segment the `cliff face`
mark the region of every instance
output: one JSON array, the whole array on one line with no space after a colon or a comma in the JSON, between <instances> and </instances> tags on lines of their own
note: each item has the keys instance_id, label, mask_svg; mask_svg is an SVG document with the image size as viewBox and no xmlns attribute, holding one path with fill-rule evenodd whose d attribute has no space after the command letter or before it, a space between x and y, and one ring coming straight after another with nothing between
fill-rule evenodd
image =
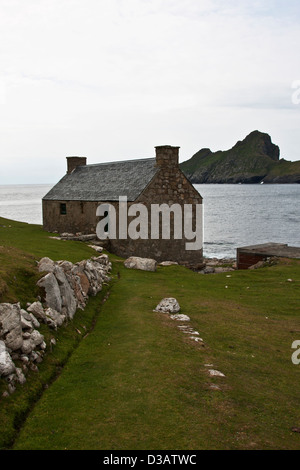
<instances>
[{"instance_id":1,"label":"cliff face","mask_svg":"<svg viewBox=\"0 0 300 470\"><path fill-rule=\"evenodd\" d=\"M300 162L289 162L282 159L279 160L280 151L278 146L273 144L269 135L258 131L253 131L242 141L238 141L230 150L213 152L206 148L199 151L190 159L184 162L180 165L181 169L187 177L192 183L258 183L262 182L269 183L300 183Z\"/></svg>"}]
</instances>

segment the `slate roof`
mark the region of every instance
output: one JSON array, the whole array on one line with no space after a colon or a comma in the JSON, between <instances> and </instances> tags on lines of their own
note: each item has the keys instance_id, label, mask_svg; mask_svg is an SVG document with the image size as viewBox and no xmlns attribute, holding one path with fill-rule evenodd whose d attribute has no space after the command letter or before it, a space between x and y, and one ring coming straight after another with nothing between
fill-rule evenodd
<instances>
[{"instance_id":1,"label":"slate roof","mask_svg":"<svg viewBox=\"0 0 300 470\"><path fill-rule=\"evenodd\" d=\"M66 175L44 196L43 200L82 201L118 201L120 196L127 196L128 201L134 201L141 193L150 182L154 176L158 171L158 167L155 166L156 162L156 158L148 158L146 159L132 160L88 165L83 166L79 166L71 173Z\"/></svg>"}]
</instances>

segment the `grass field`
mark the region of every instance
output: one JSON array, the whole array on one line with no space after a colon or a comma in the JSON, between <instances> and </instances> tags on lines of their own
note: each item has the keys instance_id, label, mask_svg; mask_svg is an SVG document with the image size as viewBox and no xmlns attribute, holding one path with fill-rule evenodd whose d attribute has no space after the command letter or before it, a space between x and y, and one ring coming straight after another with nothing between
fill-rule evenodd
<instances>
[{"instance_id":1,"label":"grass field","mask_svg":"<svg viewBox=\"0 0 300 470\"><path fill-rule=\"evenodd\" d=\"M300 427L300 367L291 363L292 341L300 339L299 305L300 271L299 261L283 260L277 265L252 271L238 271L209 275L201 275L179 266L161 267L154 273L126 269L121 259L111 255L113 265L112 282L108 289L91 299L85 311L76 313L75 319L56 333L57 345L40 366L40 372L29 376L26 384L0 403L0 447L18 449L144 449L175 450L218 449L299 449L300 435L292 429ZM17 300L19 291L24 302L26 295L33 296L36 279L35 261L43 256L74 261L93 256L94 252L83 243L52 240L38 227L0 219L0 302ZM176 327L180 324L167 315L153 312L158 302L168 296L176 297L181 306L181 312L189 316L191 326L198 331L204 343L196 343ZM210 377L209 368L221 371L226 377Z\"/></svg>"}]
</instances>

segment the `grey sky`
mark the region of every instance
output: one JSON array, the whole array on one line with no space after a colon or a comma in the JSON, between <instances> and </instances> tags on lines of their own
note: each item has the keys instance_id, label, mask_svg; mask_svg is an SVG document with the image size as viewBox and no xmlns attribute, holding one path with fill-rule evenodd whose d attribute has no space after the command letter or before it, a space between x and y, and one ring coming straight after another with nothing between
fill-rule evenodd
<instances>
[{"instance_id":1,"label":"grey sky","mask_svg":"<svg viewBox=\"0 0 300 470\"><path fill-rule=\"evenodd\" d=\"M289 160L300 160L300 105L292 102L294 90L291 85L300 78L299 48L300 40L300 2L291 0L76 0L0 0L0 145L1 165L0 184L19 183L55 183L66 171L65 157L69 155L85 155L90 163L154 156L154 146L166 144L180 146L180 161L186 160L202 147L210 147L213 151L229 148L253 130L268 132L281 149L281 156Z\"/></svg>"}]
</instances>

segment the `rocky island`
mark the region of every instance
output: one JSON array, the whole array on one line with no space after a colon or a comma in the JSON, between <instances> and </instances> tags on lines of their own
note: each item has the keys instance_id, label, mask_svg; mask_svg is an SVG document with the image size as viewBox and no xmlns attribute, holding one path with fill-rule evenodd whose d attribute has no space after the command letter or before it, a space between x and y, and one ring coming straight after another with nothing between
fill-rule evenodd
<instances>
[{"instance_id":1,"label":"rocky island","mask_svg":"<svg viewBox=\"0 0 300 470\"><path fill-rule=\"evenodd\" d=\"M300 183L300 161L288 161L280 157L280 150L278 146L272 143L271 137L266 133L255 130L248 135L244 140L237 142L230 150L212 152L209 148L204 148L200 150L188 160L182 163L180 167L189 180L194 184L215 183L225 183L229 184L240 183Z\"/></svg>"}]
</instances>

